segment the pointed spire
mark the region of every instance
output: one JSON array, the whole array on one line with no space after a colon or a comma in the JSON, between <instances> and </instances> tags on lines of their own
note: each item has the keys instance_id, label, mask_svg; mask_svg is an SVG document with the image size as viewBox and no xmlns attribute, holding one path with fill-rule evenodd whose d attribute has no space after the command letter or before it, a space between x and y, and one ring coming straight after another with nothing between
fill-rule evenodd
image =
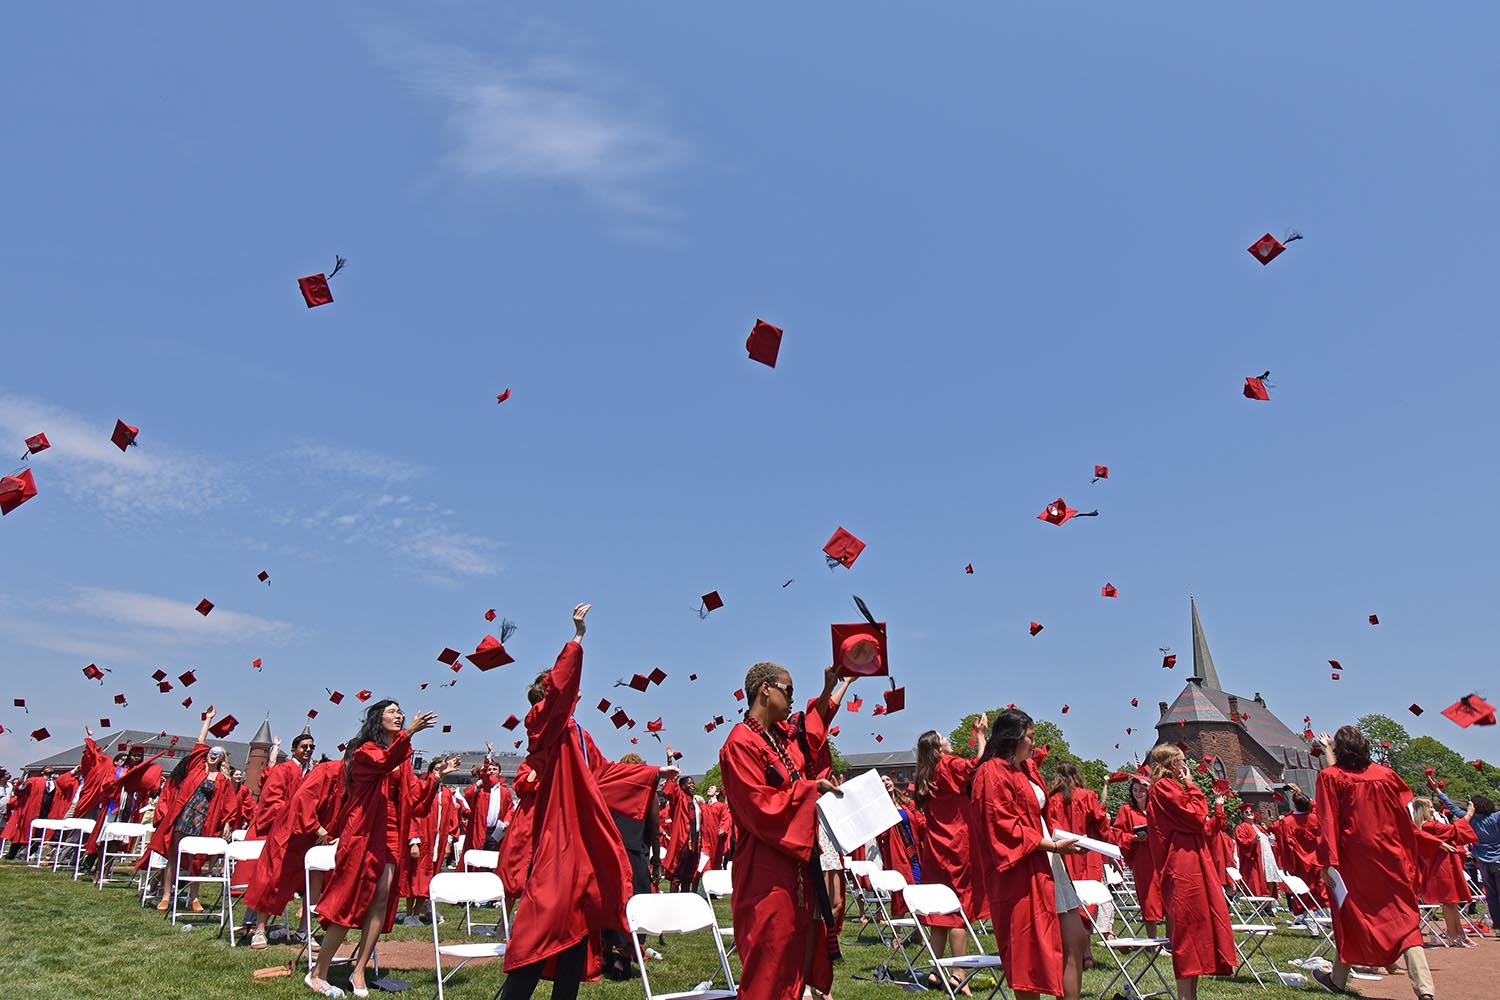
<instances>
[{"instance_id":1,"label":"pointed spire","mask_svg":"<svg viewBox=\"0 0 1500 1000\"><path fill-rule=\"evenodd\" d=\"M263 746L268 748L273 744L273 739L269 724L269 720L267 717L262 723L254 735L249 742L249 746Z\"/></svg>"},{"instance_id":2,"label":"pointed spire","mask_svg":"<svg viewBox=\"0 0 1500 1000\"><path fill-rule=\"evenodd\" d=\"M304 736L311 736L310 727L310 720L304 724L304 728L298 735L297 740Z\"/></svg>"},{"instance_id":3,"label":"pointed spire","mask_svg":"<svg viewBox=\"0 0 1500 1000\"><path fill-rule=\"evenodd\" d=\"M1201 623L1193 595L1190 595L1192 630L1193 677L1198 678L1202 688L1212 690L1222 690Z\"/></svg>"}]
</instances>

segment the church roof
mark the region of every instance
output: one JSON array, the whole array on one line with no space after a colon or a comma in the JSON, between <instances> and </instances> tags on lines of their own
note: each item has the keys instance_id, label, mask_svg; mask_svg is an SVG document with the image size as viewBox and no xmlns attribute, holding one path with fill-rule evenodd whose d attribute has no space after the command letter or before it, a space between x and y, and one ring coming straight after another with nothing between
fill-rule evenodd
<instances>
[{"instance_id":1,"label":"church roof","mask_svg":"<svg viewBox=\"0 0 1500 1000\"><path fill-rule=\"evenodd\" d=\"M1234 792L1238 795L1251 794L1270 795L1275 791L1275 787L1263 772L1255 766L1241 766L1237 772L1236 778L1232 786Z\"/></svg>"}]
</instances>

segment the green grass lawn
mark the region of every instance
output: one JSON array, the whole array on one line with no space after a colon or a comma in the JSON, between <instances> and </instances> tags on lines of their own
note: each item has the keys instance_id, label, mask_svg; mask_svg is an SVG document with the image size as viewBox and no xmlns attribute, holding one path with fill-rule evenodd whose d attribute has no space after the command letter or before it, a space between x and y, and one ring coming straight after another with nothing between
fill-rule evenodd
<instances>
[{"instance_id":1,"label":"green grass lawn","mask_svg":"<svg viewBox=\"0 0 1500 1000\"><path fill-rule=\"evenodd\" d=\"M241 998L304 998L312 996L297 978L253 980L254 970L288 960L290 952L230 949L213 924L188 931L175 930L156 911L139 908L136 895L121 887L98 891L90 884L11 863L0 864L0 970L5 970L6 997L21 1000L75 1000L100 996L116 1000L237 1000ZM667 940L664 961L650 963L655 991L689 989L718 970L712 946L704 935ZM844 936L844 962L838 967L834 994L838 1000L871 1000L896 996L900 987L866 981L887 950L875 944L853 944L858 925L849 923ZM463 970L448 986L449 998L488 1000L504 978L497 963ZM1206 998L1307 996L1309 989L1272 986L1264 993L1248 975L1237 979L1207 981L1199 988ZM1309 952L1309 938L1289 932L1278 933L1267 948L1278 964ZM642 997L640 981L584 985L582 996L607 1000ZM405 996L432 997L436 988L432 971L420 969L395 973L418 987ZM1086 975L1084 996L1095 996L1105 983L1108 956L1096 946L1096 959L1102 965ZM390 938L431 942L429 927L397 927ZM461 912L442 926L444 942L462 940ZM335 973L335 984L348 986L342 973ZM736 977L741 975L739 963L730 957ZM725 924L729 922L727 906L720 906ZM545 983L536 996L549 995Z\"/></svg>"}]
</instances>

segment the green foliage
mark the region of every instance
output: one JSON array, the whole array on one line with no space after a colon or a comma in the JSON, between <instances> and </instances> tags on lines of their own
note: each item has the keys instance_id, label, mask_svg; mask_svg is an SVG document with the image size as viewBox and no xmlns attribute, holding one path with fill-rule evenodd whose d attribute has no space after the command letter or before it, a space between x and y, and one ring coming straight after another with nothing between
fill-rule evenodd
<instances>
[{"instance_id":1,"label":"green foliage","mask_svg":"<svg viewBox=\"0 0 1500 1000\"><path fill-rule=\"evenodd\" d=\"M716 761L707 771L701 784L703 789L707 789L709 786L718 785L722 787L721 769L719 763Z\"/></svg>"},{"instance_id":2,"label":"green foliage","mask_svg":"<svg viewBox=\"0 0 1500 1000\"><path fill-rule=\"evenodd\" d=\"M1393 759L1399 760L1406 751L1411 741L1408 731L1399 723L1387 716L1377 713L1363 716L1357 720L1356 725L1370 742L1372 759L1390 765ZM1382 747L1382 743L1388 743L1389 747Z\"/></svg>"},{"instance_id":3,"label":"green foliage","mask_svg":"<svg viewBox=\"0 0 1500 1000\"><path fill-rule=\"evenodd\" d=\"M1387 716L1373 713L1362 717L1355 723L1370 742L1372 758L1391 767L1419 795L1428 795L1426 768L1434 769L1434 777L1445 781L1445 794L1461 805L1472 795L1479 794L1494 798L1500 795L1500 768L1487 764L1477 769L1460 754L1432 736L1411 737L1404 727ZM1382 741L1391 744L1388 748L1380 747Z\"/></svg>"},{"instance_id":4,"label":"green foliage","mask_svg":"<svg viewBox=\"0 0 1500 1000\"><path fill-rule=\"evenodd\" d=\"M1101 759L1084 760L1072 752L1060 726L1048 720L1038 719L1034 721L1034 743L1038 746L1048 746L1049 753L1041 768L1044 778L1050 780L1058 764L1066 760L1078 765L1081 780L1084 785L1102 794L1105 780L1111 770ZM976 757L977 743L971 744L974 725L984 714L992 723L997 713L1006 710L1002 707L983 713L972 713L963 717L949 735L949 742L955 754L968 758Z\"/></svg>"},{"instance_id":5,"label":"green foliage","mask_svg":"<svg viewBox=\"0 0 1500 1000\"><path fill-rule=\"evenodd\" d=\"M832 739L829 739L828 746L832 759L832 767L833 773L842 777L847 773L848 765L845 759L840 753Z\"/></svg>"}]
</instances>

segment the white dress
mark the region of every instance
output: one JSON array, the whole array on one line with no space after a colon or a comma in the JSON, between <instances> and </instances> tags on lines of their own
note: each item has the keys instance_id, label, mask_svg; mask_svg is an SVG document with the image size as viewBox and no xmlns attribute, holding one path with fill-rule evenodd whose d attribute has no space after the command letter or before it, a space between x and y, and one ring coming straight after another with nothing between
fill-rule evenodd
<instances>
[{"instance_id":1,"label":"white dress","mask_svg":"<svg viewBox=\"0 0 1500 1000\"><path fill-rule=\"evenodd\" d=\"M1080 908L1083 904L1077 894L1063 861L1062 856L1054 852L1048 852L1055 883L1055 912L1061 913ZM1051 839L1051 834L1045 819L1046 794L1043 789L1032 782L1042 816L1041 820L1044 838Z\"/></svg>"}]
</instances>

